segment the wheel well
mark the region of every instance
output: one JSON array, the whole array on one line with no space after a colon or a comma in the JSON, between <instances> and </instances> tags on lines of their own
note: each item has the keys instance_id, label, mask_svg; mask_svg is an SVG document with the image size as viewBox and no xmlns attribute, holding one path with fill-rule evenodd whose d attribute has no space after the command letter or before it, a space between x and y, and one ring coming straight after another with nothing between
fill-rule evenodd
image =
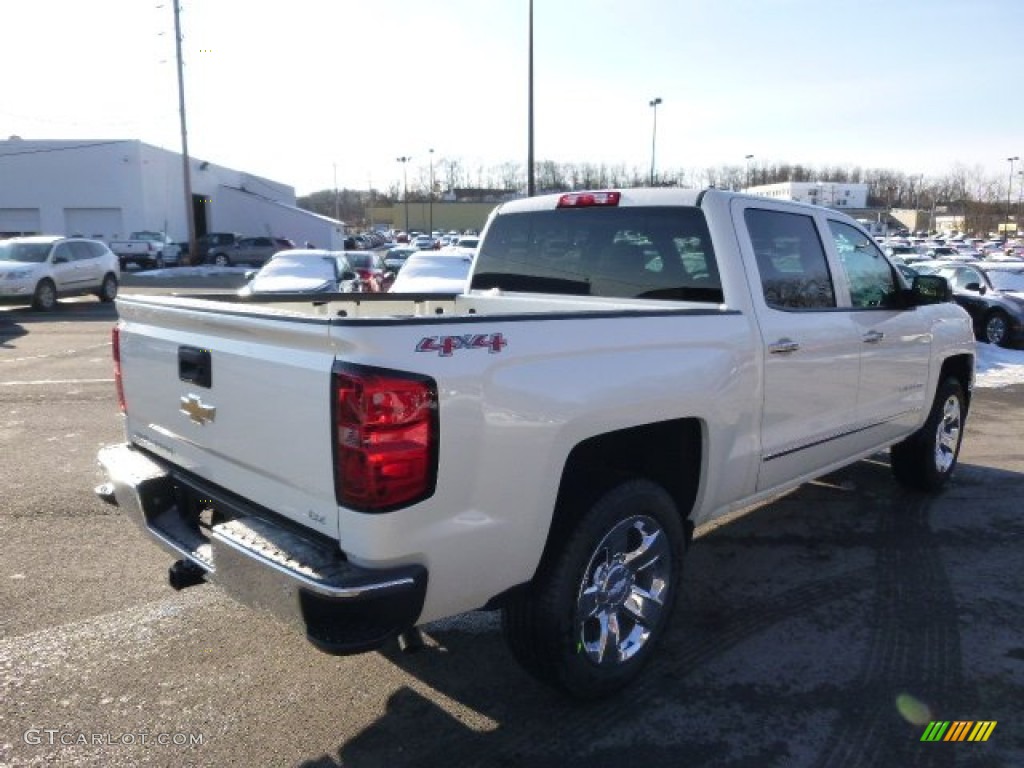
<instances>
[{"instance_id":1,"label":"wheel well","mask_svg":"<svg viewBox=\"0 0 1024 768\"><path fill-rule=\"evenodd\" d=\"M971 386L974 363L972 355L957 355L944 360L942 366L939 378L940 382L950 377L957 379L960 383L965 395L965 406L969 409L971 397Z\"/></svg>"},{"instance_id":2,"label":"wheel well","mask_svg":"<svg viewBox=\"0 0 1024 768\"><path fill-rule=\"evenodd\" d=\"M659 484L671 495L684 521L688 519L695 503L700 480L702 459L702 429L698 419L678 419L619 430L590 438L573 447L564 466L553 519L542 562L571 529L578 516L611 487L630 477L642 477Z\"/></svg>"}]
</instances>

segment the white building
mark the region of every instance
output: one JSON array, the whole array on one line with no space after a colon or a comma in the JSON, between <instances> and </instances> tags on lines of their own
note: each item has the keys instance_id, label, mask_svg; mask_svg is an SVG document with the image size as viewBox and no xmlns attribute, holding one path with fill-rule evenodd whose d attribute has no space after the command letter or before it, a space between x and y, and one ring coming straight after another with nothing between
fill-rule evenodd
<instances>
[{"instance_id":1,"label":"white building","mask_svg":"<svg viewBox=\"0 0 1024 768\"><path fill-rule=\"evenodd\" d=\"M776 199L798 201L836 208L851 208L860 209L867 208L868 185L859 183L813 182L784 182L745 188L744 193Z\"/></svg>"},{"instance_id":2,"label":"white building","mask_svg":"<svg viewBox=\"0 0 1024 768\"><path fill-rule=\"evenodd\" d=\"M85 235L109 241L139 230L165 231L176 241L188 241L182 155L134 140L31 141L14 138L0 142L0 237L22 234ZM190 157L191 197L197 236L210 232L233 232L289 238L301 245L309 241L321 248L343 248L344 223L297 208L295 192L292 186Z\"/></svg>"}]
</instances>

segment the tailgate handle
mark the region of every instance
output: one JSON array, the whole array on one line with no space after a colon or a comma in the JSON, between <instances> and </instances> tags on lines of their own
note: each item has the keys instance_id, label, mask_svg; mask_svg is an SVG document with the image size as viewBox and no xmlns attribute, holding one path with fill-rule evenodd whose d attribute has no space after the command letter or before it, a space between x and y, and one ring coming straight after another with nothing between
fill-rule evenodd
<instances>
[{"instance_id":1,"label":"tailgate handle","mask_svg":"<svg viewBox=\"0 0 1024 768\"><path fill-rule=\"evenodd\" d=\"M212 385L212 370L210 350L183 346L178 348L179 380L209 389Z\"/></svg>"}]
</instances>

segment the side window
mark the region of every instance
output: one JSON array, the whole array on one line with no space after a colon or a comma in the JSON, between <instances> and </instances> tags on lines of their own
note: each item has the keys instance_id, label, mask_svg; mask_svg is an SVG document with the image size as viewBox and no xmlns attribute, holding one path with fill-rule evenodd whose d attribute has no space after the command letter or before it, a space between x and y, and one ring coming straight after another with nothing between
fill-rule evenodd
<instances>
[{"instance_id":1,"label":"side window","mask_svg":"<svg viewBox=\"0 0 1024 768\"><path fill-rule=\"evenodd\" d=\"M70 243L66 242L63 242L58 244L54 250L53 255L52 263L68 263L74 261L75 257L70 247Z\"/></svg>"},{"instance_id":2,"label":"side window","mask_svg":"<svg viewBox=\"0 0 1024 768\"><path fill-rule=\"evenodd\" d=\"M90 247L90 243L86 241L73 241L69 243L74 260L79 261L89 260L90 259L95 258L96 255Z\"/></svg>"},{"instance_id":3,"label":"side window","mask_svg":"<svg viewBox=\"0 0 1024 768\"><path fill-rule=\"evenodd\" d=\"M867 236L855 228L844 223L830 220L829 225L836 248L850 287L852 306L856 308L886 307L900 287L891 264L887 261L875 243Z\"/></svg>"},{"instance_id":4,"label":"side window","mask_svg":"<svg viewBox=\"0 0 1024 768\"><path fill-rule=\"evenodd\" d=\"M786 310L834 308L836 304L834 285L823 248L813 217L801 214L751 208L745 212L745 219L752 243L760 275L765 302L771 307Z\"/></svg>"}]
</instances>

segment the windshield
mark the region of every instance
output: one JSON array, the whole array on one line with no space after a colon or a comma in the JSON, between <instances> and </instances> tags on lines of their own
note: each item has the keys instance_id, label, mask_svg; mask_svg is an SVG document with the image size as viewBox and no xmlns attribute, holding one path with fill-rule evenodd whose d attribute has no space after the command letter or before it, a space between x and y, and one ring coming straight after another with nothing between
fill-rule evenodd
<instances>
[{"instance_id":1,"label":"windshield","mask_svg":"<svg viewBox=\"0 0 1024 768\"><path fill-rule=\"evenodd\" d=\"M27 263L44 263L51 249L51 243L34 243L0 242L0 261L11 261Z\"/></svg>"},{"instance_id":2,"label":"windshield","mask_svg":"<svg viewBox=\"0 0 1024 768\"><path fill-rule=\"evenodd\" d=\"M697 208L629 206L539 211L500 215L493 220L482 242L472 282L473 289L499 288L511 291L541 292L612 297L681 300L722 303L723 295L718 268L703 211Z\"/></svg>"},{"instance_id":3,"label":"windshield","mask_svg":"<svg viewBox=\"0 0 1024 768\"><path fill-rule=\"evenodd\" d=\"M1024 272L1019 272L1007 270L989 270L987 274L993 285L997 290L1013 292L1024 292Z\"/></svg>"}]
</instances>

